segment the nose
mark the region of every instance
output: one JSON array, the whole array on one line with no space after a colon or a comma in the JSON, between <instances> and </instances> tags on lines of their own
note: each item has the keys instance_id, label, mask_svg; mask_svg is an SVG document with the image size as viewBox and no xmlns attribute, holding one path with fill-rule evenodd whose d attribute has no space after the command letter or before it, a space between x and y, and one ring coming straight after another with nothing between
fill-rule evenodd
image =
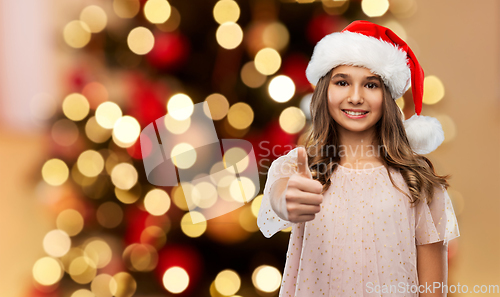
<instances>
[{"instance_id":1,"label":"nose","mask_svg":"<svg viewBox=\"0 0 500 297\"><path fill-rule=\"evenodd\" d=\"M357 84L355 84L351 89L350 95L348 101L354 104L355 105L363 103L362 88L362 87Z\"/></svg>"}]
</instances>

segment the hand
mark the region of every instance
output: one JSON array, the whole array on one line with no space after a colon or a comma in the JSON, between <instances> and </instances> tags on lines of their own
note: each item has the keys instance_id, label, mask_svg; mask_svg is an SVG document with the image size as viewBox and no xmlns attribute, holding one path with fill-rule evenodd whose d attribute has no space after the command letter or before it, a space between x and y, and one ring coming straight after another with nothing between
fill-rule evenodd
<instances>
[{"instance_id":1,"label":"hand","mask_svg":"<svg viewBox=\"0 0 500 297\"><path fill-rule=\"evenodd\" d=\"M290 177L282 198L286 204L286 208L288 215L288 220L295 223L309 221L314 219L316 213L320 212L321 208L320 205L323 200L323 195L321 194L323 187L319 181L312 179L312 175L308 167L307 154L303 147L299 147L297 152L298 154L297 158L298 172Z\"/></svg>"}]
</instances>

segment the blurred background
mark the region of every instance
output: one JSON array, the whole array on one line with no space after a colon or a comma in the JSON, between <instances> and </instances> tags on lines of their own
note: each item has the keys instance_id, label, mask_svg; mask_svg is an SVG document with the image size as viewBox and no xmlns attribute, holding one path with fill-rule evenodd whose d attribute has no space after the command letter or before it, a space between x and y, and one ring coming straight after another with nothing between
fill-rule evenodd
<instances>
[{"instance_id":1,"label":"blurred background","mask_svg":"<svg viewBox=\"0 0 500 297\"><path fill-rule=\"evenodd\" d=\"M176 106L187 107L207 101L219 139L242 138L252 143L261 173L266 171L273 159L298 144L309 123L308 101L313 90L304 73L314 45L326 34L340 30L353 20L364 19L389 27L411 46L426 73L423 115L438 117L445 131L445 143L429 156L439 174L452 174L449 191L458 219L461 236L449 244L449 285L500 285L499 228L500 224L499 89L499 1L365 0L284 1L276 0L71 0L0 1L0 215L0 295L11 297L51 296L277 296L289 237L287 229L266 240L255 224L261 196L224 216L194 224L189 215L190 206L179 187L154 187L146 180L139 137L141 130ZM164 123L171 133L182 133L190 123L184 118L172 118ZM410 91L397 101L408 119L414 112ZM255 192L261 193L267 176L260 174L260 187L254 184ZM273 156L265 156L272 147L278 148Z\"/></svg>"}]
</instances>

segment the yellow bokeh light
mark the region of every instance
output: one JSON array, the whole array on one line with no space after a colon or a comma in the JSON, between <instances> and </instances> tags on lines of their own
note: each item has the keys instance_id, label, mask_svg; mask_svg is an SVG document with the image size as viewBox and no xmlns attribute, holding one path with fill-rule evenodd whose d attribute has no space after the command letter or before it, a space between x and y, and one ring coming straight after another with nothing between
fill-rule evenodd
<instances>
[{"instance_id":1,"label":"yellow bokeh light","mask_svg":"<svg viewBox=\"0 0 500 297\"><path fill-rule=\"evenodd\" d=\"M289 134L295 134L301 131L304 127L306 123L306 118L304 114L300 108L295 107L291 106L293 107L289 107L282 111L279 118L280 127Z\"/></svg>"},{"instance_id":2,"label":"yellow bokeh light","mask_svg":"<svg viewBox=\"0 0 500 297\"><path fill-rule=\"evenodd\" d=\"M244 84L251 88L257 88L261 86L266 82L267 76L264 75L258 71L257 70L253 61L249 61L251 62L248 62L242 67L240 75L242 80Z\"/></svg>"},{"instance_id":3,"label":"yellow bokeh light","mask_svg":"<svg viewBox=\"0 0 500 297\"><path fill-rule=\"evenodd\" d=\"M455 139L457 134L457 130L455 122L450 116L443 114L444 115L440 115L436 116L436 119L441 123L445 138L443 142L443 143L447 143Z\"/></svg>"},{"instance_id":4,"label":"yellow bokeh light","mask_svg":"<svg viewBox=\"0 0 500 297\"><path fill-rule=\"evenodd\" d=\"M332 15L341 15L345 12L346 12L349 7L350 1L348 0L333 0L335 1L329 0L322 0L323 8L323 9L327 14Z\"/></svg>"},{"instance_id":5,"label":"yellow bokeh light","mask_svg":"<svg viewBox=\"0 0 500 297\"><path fill-rule=\"evenodd\" d=\"M159 24L163 23L169 19L171 12L171 6L167 0L148 0L144 6L144 15L148 21L154 24Z\"/></svg>"},{"instance_id":6,"label":"yellow bokeh light","mask_svg":"<svg viewBox=\"0 0 500 297\"><path fill-rule=\"evenodd\" d=\"M135 186L128 190L123 190L116 187L114 191L115 193L116 198L120 201L125 204L132 204L136 202L140 197L141 191L140 183L137 183Z\"/></svg>"},{"instance_id":7,"label":"yellow bokeh light","mask_svg":"<svg viewBox=\"0 0 500 297\"><path fill-rule=\"evenodd\" d=\"M217 191L214 185L208 182L200 182L193 187L191 193L193 203L197 206L201 208L208 208L212 206L216 203L218 195L217 196Z\"/></svg>"},{"instance_id":8,"label":"yellow bokeh light","mask_svg":"<svg viewBox=\"0 0 500 297\"><path fill-rule=\"evenodd\" d=\"M81 284L87 284L91 282L95 278L97 270L93 264L88 262L87 263L88 259L84 257L79 257L72 261L69 268L71 277L76 283Z\"/></svg>"},{"instance_id":9,"label":"yellow bokeh light","mask_svg":"<svg viewBox=\"0 0 500 297\"><path fill-rule=\"evenodd\" d=\"M50 185L54 186L58 186L63 184L68 179L69 175L69 170L66 164L62 160L54 158L49 160L43 165L42 170L42 177L45 182Z\"/></svg>"},{"instance_id":10,"label":"yellow bokeh light","mask_svg":"<svg viewBox=\"0 0 500 297\"><path fill-rule=\"evenodd\" d=\"M69 297L95 297L96 295L90 291L86 289L80 289L76 291Z\"/></svg>"},{"instance_id":11,"label":"yellow bokeh light","mask_svg":"<svg viewBox=\"0 0 500 297\"><path fill-rule=\"evenodd\" d=\"M280 286L282 277L280 271L274 267L266 265L262 265L255 269L252 275L252 281L255 287L261 291L269 293L276 291Z\"/></svg>"},{"instance_id":12,"label":"yellow bokeh light","mask_svg":"<svg viewBox=\"0 0 500 297\"><path fill-rule=\"evenodd\" d=\"M111 229L116 227L122 222L123 218L123 211L117 203L109 201L101 204L97 210L96 215L97 220L103 227Z\"/></svg>"},{"instance_id":13,"label":"yellow bokeh light","mask_svg":"<svg viewBox=\"0 0 500 297\"><path fill-rule=\"evenodd\" d=\"M84 226L84 220L81 214L77 210L71 209L66 209L57 215L56 224L57 228L65 232L70 236L74 236L80 233Z\"/></svg>"},{"instance_id":14,"label":"yellow bokeh light","mask_svg":"<svg viewBox=\"0 0 500 297\"><path fill-rule=\"evenodd\" d=\"M240 173L244 171L248 166L250 161L248 155L248 153L243 149L239 147L234 147L227 150L224 154L223 159L224 167L230 171L228 172L234 173L237 171ZM234 166L236 166L236 171L235 170Z\"/></svg>"},{"instance_id":15,"label":"yellow bokeh light","mask_svg":"<svg viewBox=\"0 0 500 297\"><path fill-rule=\"evenodd\" d=\"M65 98L62 105L63 112L68 119L75 121L79 121L83 119L88 115L90 108L88 100L82 95L77 93L72 93Z\"/></svg>"},{"instance_id":16,"label":"yellow bokeh light","mask_svg":"<svg viewBox=\"0 0 500 297\"><path fill-rule=\"evenodd\" d=\"M100 174L104 168L104 159L100 153L96 151L92 150L88 150L83 152L82 152L78 158L77 163L78 168L80 172L84 175L88 177L94 177Z\"/></svg>"},{"instance_id":17,"label":"yellow bokeh light","mask_svg":"<svg viewBox=\"0 0 500 297\"><path fill-rule=\"evenodd\" d=\"M389 1L387 0L362 0L361 5L363 12L369 17L378 17L382 16L386 13L389 8Z\"/></svg>"},{"instance_id":18,"label":"yellow bokeh light","mask_svg":"<svg viewBox=\"0 0 500 297\"><path fill-rule=\"evenodd\" d=\"M186 197L184 191L190 191L190 194L193 190L193 185L187 182L181 182L181 186L175 186L172 190L172 200L177 207L185 211L186 211L195 207L195 205L191 198L187 198L191 196Z\"/></svg>"},{"instance_id":19,"label":"yellow bokeh light","mask_svg":"<svg viewBox=\"0 0 500 297\"><path fill-rule=\"evenodd\" d=\"M168 114L164 116L164 120L165 126L169 132L170 132L174 134L182 134L186 132L189 128L191 124L191 119L189 116L187 119L183 120L177 120L173 118L170 114Z\"/></svg>"},{"instance_id":20,"label":"yellow bokeh light","mask_svg":"<svg viewBox=\"0 0 500 297\"><path fill-rule=\"evenodd\" d=\"M71 247L71 240L68 234L61 230L56 229L48 232L44 238L43 243L43 247L46 253L51 256L56 257L61 257L65 255L69 251Z\"/></svg>"},{"instance_id":21,"label":"yellow bokeh light","mask_svg":"<svg viewBox=\"0 0 500 297\"><path fill-rule=\"evenodd\" d=\"M170 32L175 31L178 27L180 23L181 19L180 13L179 12L175 7L171 6L171 11L170 16L167 20L167 21L161 24L156 24L157 28L164 32Z\"/></svg>"},{"instance_id":22,"label":"yellow bokeh light","mask_svg":"<svg viewBox=\"0 0 500 297\"><path fill-rule=\"evenodd\" d=\"M161 228L157 226L150 226L145 229L142 231L140 239L141 243L145 243L152 244L154 248L159 249L165 245L167 239L166 232Z\"/></svg>"},{"instance_id":23,"label":"yellow bokeh light","mask_svg":"<svg viewBox=\"0 0 500 297\"><path fill-rule=\"evenodd\" d=\"M170 116L175 119L179 121L185 120L191 116L194 110L194 105L192 99L185 94L179 93L174 95L168 100L167 107L167 111Z\"/></svg>"},{"instance_id":24,"label":"yellow bokeh light","mask_svg":"<svg viewBox=\"0 0 500 297\"><path fill-rule=\"evenodd\" d=\"M113 130L113 136L122 144L116 143L120 146L128 147L134 144L140 135L141 129L139 122L134 118L130 116L123 116L116 121Z\"/></svg>"},{"instance_id":25,"label":"yellow bokeh light","mask_svg":"<svg viewBox=\"0 0 500 297\"><path fill-rule=\"evenodd\" d=\"M219 26L216 32L216 39L219 45L224 48L229 50L238 47L241 43L243 39L243 31L240 26L236 23L232 22L226 22Z\"/></svg>"},{"instance_id":26,"label":"yellow bokeh light","mask_svg":"<svg viewBox=\"0 0 500 297\"><path fill-rule=\"evenodd\" d=\"M272 48L278 51L285 49L289 42L289 32L285 25L279 22L273 22L266 26L262 34L262 38L263 42L266 47Z\"/></svg>"},{"instance_id":27,"label":"yellow bokeh light","mask_svg":"<svg viewBox=\"0 0 500 297\"><path fill-rule=\"evenodd\" d=\"M137 171L134 166L128 163L120 163L113 168L111 174L111 179L113 184L118 188L124 190L128 190L132 188L136 184L138 179L138 175Z\"/></svg>"},{"instance_id":28,"label":"yellow bokeh light","mask_svg":"<svg viewBox=\"0 0 500 297\"><path fill-rule=\"evenodd\" d=\"M77 48L81 48L88 44L91 38L91 31L89 27L86 23L79 20L74 20L67 24L64 28L63 33L63 37L65 41L70 47Z\"/></svg>"},{"instance_id":29,"label":"yellow bokeh light","mask_svg":"<svg viewBox=\"0 0 500 297\"><path fill-rule=\"evenodd\" d=\"M274 101L282 103L289 101L293 97L295 93L295 85L292 79L284 75L280 75L275 77L270 81L268 89L269 94Z\"/></svg>"},{"instance_id":30,"label":"yellow bokeh light","mask_svg":"<svg viewBox=\"0 0 500 297\"><path fill-rule=\"evenodd\" d=\"M236 129L242 130L248 128L252 123L254 119L254 113L251 107L247 104L242 102L238 102L230 107L227 117L229 124Z\"/></svg>"},{"instance_id":31,"label":"yellow bokeh light","mask_svg":"<svg viewBox=\"0 0 500 297\"><path fill-rule=\"evenodd\" d=\"M163 276L163 284L165 289L172 293L177 294L182 292L188 287L190 278L186 271L182 267L175 266L166 270Z\"/></svg>"},{"instance_id":32,"label":"yellow bokeh light","mask_svg":"<svg viewBox=\"0 0 500 297\"><path fill-rule=\"evenodd\" d=\"M240 214L239 215L239 222L242 228L248 232L255 232L259 230L257 223L256 217L254 216L252 212L252 208L247 205L245 205L241 210Z\"/></svg>"},{"instance_id":33,"label":"yellow bokeh light","mask_svg":"<svg viewBox=\"0 0 500 297\"><path fill-rule=\"evenodd\" d=\"M113 295L111 291L111 287L116 286L116 282L112 276L108 274L101 274L99 275L98 275L93 279L90 287L92 292L95 296L104 297L112 297Z\"/></svg>"},{"instance_id":34,"label":"yellow bokeh light","mask_svg":"<svg viewBox=\"0 0 500 297\"><path fill-rule=\"evenodd\" d=\"M229 189L232 199L238 202L246 203L250 201L254 197L256 189L255 185L252 180L246 177L240 177L240 179L233 179L230 185Z\"/></svg>"},{"instance_id":35,"label":"yellow bokeh light","mask_svg":"<svg viewBox=\"0 0 500 297\"><path fill-rule=\"evenodd\" d=\"M98 106L96 110L95 115L96 120L99 125L106 129L112 129L118 119L122 117L122 111L116 103L107 101L103 103Z\"/></svg>"},{"instance_id":36,"label":"yellow bokeh light","mask_svg":"<svg viewBox=\"0 0 500 297\"><path fill-rule=\"evenodd\" d=\"M399 18L407 18L411 16L415 13L417 9L417 5L416 0L391 0L389 9L391 12L393 14Z\"/></svg>"},{"instance_id":37,"label":"yellow bokeh light","mask_svg":"<svg viewBox=\"0 0 500 297\"><path fill-rule=\"evenodd\" d=\"M133 18L139 12L140 8L140 4L139 0L114 0L113 3L113 9L116 15L122 18Z\"/></svg>"},{"instance_id":38,"label":"yellow bokeh light","mask_svg":"<svg viewBox=\"0 0 500 297\"><path fill-rule=\"evenodd\" d=\"M179 168L185 169L189 168L196 162L197 156L196 149L195 151L194 147L187 143L179 143L173 147L170 158L171 157L173 164Z\"/></svg>"},{"instance_id":39,"label":"yellow bokeh light","mask_svg":"<svg viewBox=\"0 0 500 297\"><path fill-rule=\"evenodd\" d=\"M105 12L101 7L94 5L90 5L83 9L80 15L80 20L88 25L89 28L92 33L98 33L102 31L106 27L107 21L107 16Z\"/></svg>"},{"instance_id":40,"label":"yellow bokeh light","mask_svg":"<svg viewBox=\"0 0 500 297\"><path fill-rule=\"evenodd\" d=\"M215 5L213 11L213 15L216 22L220 24L223 24L227 22L231 22L236 23L239 18L240 14L240 10L239 6L235 1L231 0L219 0Z\"/></svg>"},{"instance_id":41,"label":"yellow bokeh light","mask_svg":"<svg viewBox=\"0 0 500 297\"><path fill-rule=\"evenodd\" d=\"M98 124L96 119L93 115L93 117L89 118L85 126L85 131L86 135L89 139L95 143L102 143L106 141L110 138L112 134L112 130L103 128L102 126Z\"/></svg>"},{"instance_id":42,"label":"yellow bokeh light","mask_svg":"<svg viewBox=\"0 0 500 297\"><path fill-rule=\"evenodd\" d=\"M189 237L194 238L201 236L206 230L207 226L207 222L204 216L199 212L195 211L191 211L183 215L180 224L182 232ZM198 223L192 223L196 221Z\"/></svg>"},{"instance_id":43,"label":"yellow bokeh light","mask_svg":"<svg viewBox=\"0 0 500 297\"><path fill-rule=\"evenodd\" d=\"M215 287L218 292L223 295L226 296L234 295L240 288L241 284L241 280L239 276L235 271L228 269L222 271L216 276L215 281Z\"/></svg>"},{"instance_id":44,"label":"yellow bokeh light","mask_svg":"<svg viewBox=\"0 0 500 297\"><path fill-rule=\"evenodd\" d=\"M133 271L139 271L144 272L151 271L157 267L158 261L158 254L154 247L148 244L137 244L135 243L128 246L124 251L122 256L126 263L129 269Z\"/></svg>"},{"instance_id":45,"label":"yellow bokeh light","mask_svg":"<svg viewBox=\"0 0 500 297\"><path fill-rule=\"evenodd\" d=\"M225 96L219 93L215 93L208 96L205 100L207 104L203 105L204 112L207 116L213 120L220 120L224 118L227 114L229 109L229 103Z\"/></svg>"},{"instance_id":46,"label":"yellow bokeh light","mask_svg":"<svg viewBox=\"0 0 500 297\"><path fill-rule=\"evenodd\" d=\"M263 195L261 194L257 196L252 200L251 208L252 212L256 219L258 216L259 212L262 201Z\"/></svg>"},{"instance_id":47,"label":"yellow bokeh light","mask_svg":"<svg viewBox=\"0 0 500 297\"><path fill-rule=\"evenodd\" d=\"M118 297L130 297L134 296L135 293L137 288L137 283L135 280L129 273L125 272L119 272L113 276L114 282L115 285L110 286L113 296Z\"/></svg>"},{"instance_id":48,"label":"yellow bokeh light","mask_svg":"<svg viewBox=\"0 0 500 297\"><path fill-rule=\"evenodd\" d=\"M442 100L445 94L445 91L444 86L440 79L437 77L432 75L430 76L425 77L424 82L423 103L426 104L430 105L435 104Z\"/></svg>"},{"instance_id":49,"label":"yellow bokeh light","mask_svg":"<svg viewBox=\"0 0 500 297\"><path fill-rule=\"evenodd\" d=\"M256 55L254 61L256 69L261 73L265 75L271 75L277 72L281 66L281 57L279 53L275 49L269 48L265 48L258 51Z\"/></svg>"},{"instance_id":50,"label":"yellow bokeh light","mask_svg":"<svg viewBox=\"0 0 500 297\"><path fill-rule=\"evenodd\" d=\"M55 284L61 279L63 275L63 271L60 262L53 258L49 257L45 257L36 261L33 267L32 273L35 280L38 283L45 286L50 286Z\"/></svg>"},{"instance_id":51,"label":"yellow bokeh light","mask_svg":"<svg viewBox=\"0 0 500 297\"><path fill-rule=\"evenodd\" d=\"M148 53L152 50L154 46L155 40L153 33L149 29L145 27L140 26L131 30L129 34L127 39L127 43L129 47L132 52L138 55L144 55Z\"/></svg>"},{"instance_id":52,"label":"yellow bokeh light","mask_svg":"<svg viewBox=\"0 0 500 297\"><path fill-rule=\"evenodd\" d=\"M144 199L144 206L147 211L151 214L156 216L160 216L165 214L169 210L171 203L170 197L164 190L158 189L153 189L147 193Z\"/></svg>"},{"instance_id":53,"label":"yellow bokeh light","mask_svg":"<svg viewBox=\"0 0 500 297\"><path fill-rule=\"evenodd\" d=\"M87 257L88 261L92 263L96 268L103 268L109 264L112 258L112 251L109 245L104 241L100 239L96 239L92 238L85 246L84 253Z\"/></svg>"}]
</instances>

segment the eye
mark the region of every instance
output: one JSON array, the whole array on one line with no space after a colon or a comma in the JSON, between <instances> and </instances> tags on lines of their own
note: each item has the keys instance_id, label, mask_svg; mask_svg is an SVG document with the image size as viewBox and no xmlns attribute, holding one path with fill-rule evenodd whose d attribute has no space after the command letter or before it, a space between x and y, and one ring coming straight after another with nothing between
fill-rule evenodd
<instances>
[{"instance_id":1,"label":"eye","mask_svg":"<svg viewBox=\"0 0 500 297\"><path fill-rule=\"evenodd\" d=\"M341 86L346 86L347 84L347 82L342 80L337 82L334 84Z\"/></svg>"},{"instance_id":2,"label":"eye","mask_svg":"<svg viewBox=\"0 0 500 297\"><path fill-rule=\"evenodd\" d=\"M378 84L374 83L369 83L366 85L369 89L373 89L378 87Z\"/></svg>"}]
</instances>

